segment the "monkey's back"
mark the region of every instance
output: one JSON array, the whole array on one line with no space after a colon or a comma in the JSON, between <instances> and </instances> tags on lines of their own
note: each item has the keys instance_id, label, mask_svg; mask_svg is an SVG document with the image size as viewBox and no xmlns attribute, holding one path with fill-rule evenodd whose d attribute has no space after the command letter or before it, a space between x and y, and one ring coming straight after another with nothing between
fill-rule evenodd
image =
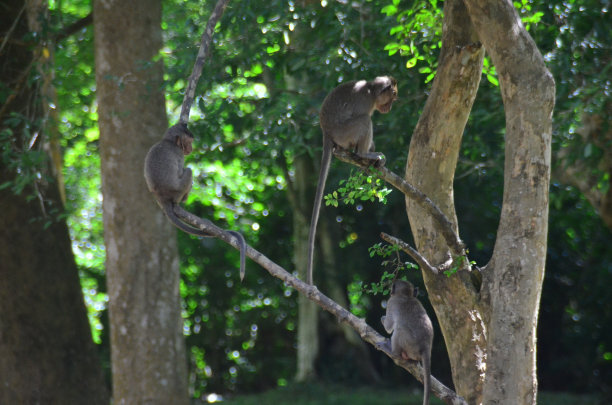
<instances>
[{"instance_id":1,"label":"monkey's back","mask_svg":"<svg viewBox=\"0 0 612 405\"><path fill-rule=\"evenodd\" d=\"M320 125L324 133L331 131L343 126L345 122L356 116L367 114L372 115L374 104L374 98L368 86L368 82L364 80L343 83L334 89L327 95L322 104L319 115L320 119Z\"/></svg>"},{"instance_id":2,"label":"monkey's back","mask_svg":"<svg viewBox=\"0 0 612 405\"><path fill-rule=\"evenodd\" d=\"M430 319L422 305L418 299L411 297L405 297L398 303L399 309L403 315L395 326L396 329L393 336L397 336L397 344L411 359L420 360L424 352L430 352L433 339L433 326Z\"/></svg>"},{"instance_id":3,"label":"monkey's back","mask_svg":"<svg viewBox=\"0 0 612 405\"><path fill-rule=\"evenodd\" d=\"M184 157L180 149L171 142L163 140L152 146L146 156L144 168L145 179L148 187L151 192L159 194L162 190L174 190L179 182L179 178L184 170Z\"/></svg>"}]
</instances>

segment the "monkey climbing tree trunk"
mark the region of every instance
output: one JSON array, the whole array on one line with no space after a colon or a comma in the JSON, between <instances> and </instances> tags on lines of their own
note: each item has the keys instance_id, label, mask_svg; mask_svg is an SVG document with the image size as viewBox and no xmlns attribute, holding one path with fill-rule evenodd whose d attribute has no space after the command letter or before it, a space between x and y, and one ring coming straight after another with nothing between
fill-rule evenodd
<instances>
[{"instance_id":1,"label":"monkey climbing tree trunk","mask_svg":"<svg viewBox=\"0 0 612 405\"><path fill-rule=\"evenodd\" d=\"M137 0L133 1L94 1L95 53L100 135L100 147L102 174L103 211L106 251L106 263L111 331L113 390L114 403L121 404L149 403L154 404L188 404L186 354L183 336L179 288L178 250L175 230L155 203L153 195L148 192L143 175L144 158L150 146L160 140L168 126L162 92L163 70L161 63L153 61L162 47L161 28L161 1Z\"/></svg>"},{"instance_id":2,"label":"monkey climbing tree trunk","mask_svg":"<svg viewBox=\"0 0 612 405\"><path fill-rule=\"evenodd\" d=\"M412 138L405 178L427 195L457 224L453 200L453 178L462 135L479 83L482 63L482 51L476 41L480 41L491 56L499 74L506 115L506 156L504 192L502 214L492 261L482 269L482 287L466 265L451 277L424 272L423 276L446 342L457 392L470 403L535 403L537 383L535 375L535 336L546 249L550 156L551 116L554 97L554 84L535 45L525 30L511 2L507 1L450 0L445 3L443 43L436 80ZM448 260L449 249L436 233L431 221L417 205L407 200L407 209L418 250L435 265Z\"/></svg>"},{"instance_id":3,"label":"monkey climbing tree trunk","mask_svg":"<svg viewBox=\"0 0 612 405\"><path fill-rule=\"evenodd\" d=\"M32 167L33 156L42 152L46 134L40 126L48 105L41 96L38 80L34 80L38 70L36 55L40 55L47 38L39 29L46 21L47 1L29 1L26 6L22 0L3 1L0 22L4 37L0 62L0 72L5 93L0 103L0 132L3 136L0 147L4 152L0 161L0 184L9 184L0 193L0 308L0 404L109 404L109 394L92 338L67 226L62 214L63 208L57 181L53 180L50 159ZM32 180L17 194L13 192L13 187L31 175ZM33 133L39 134L34 145L29 145ZM31 44L32 38L38 38L39 43Z\"/></svg>"}]
</instances>

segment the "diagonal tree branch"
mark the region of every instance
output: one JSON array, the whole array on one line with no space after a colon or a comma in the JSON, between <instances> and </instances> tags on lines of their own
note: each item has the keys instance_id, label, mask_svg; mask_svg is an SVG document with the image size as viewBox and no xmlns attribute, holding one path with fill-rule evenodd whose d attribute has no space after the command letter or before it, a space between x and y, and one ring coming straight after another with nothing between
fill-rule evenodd
<instances>
[{"instance_id":1,"label":"diagonal tree branch","mask_svg":"<svg viewBox=\"0 0 612 405\"><path fill-rule=\"evenodd\" d=\"M388 339L381 335L363 320L354 315L327 296L319 291L316 286L307 284L296 277L255 249L247 245L246 250L246 255L272 275L298 291L323 309L336 317L339 321L347 324L357 332L363 340L371 344L378 350L383 352L399 366L405 369L422 383L422 367L416 362L406 361L398 357L394 357L390 352L384 349L384 344ZM237 238L215 225L211 221L200 218L179 206L175 206L175 212L180 219L201 230L227 243L236 249L240 248ZM432 393L446 403L454 405L467 405L465 400L432 376L431 381Z\"/></svg>"},{"instance_id":2,"label":"diagonal tree branch","mask_svg":"<svg viewBox=\"0 0 612 405\"><path fill-rule=\"evenodd\" d=\"M438 230L443 236L454 256L466 256L465 246L453 229L452 223L434 202L423 193L411 184L406 181L401 177L385 167L372 168L372 160L364 158L352 152L336 147L334 150L334 154L339 160L359 167L368 173L375 174L393 186L428 212L434 219L434 224Z\"/></svg>"},{"instance_id":3,"label":"diagonal tree branch","mask_svg":"<svg viewBox=\"0 0 612 405\"><path fill-rule=\"evenodd\" d=\"M391 244L397 246L413 258L421 268L421 269L425 269L435 274L439 273L438 269L430 264L418 251L408 244L400 239L387 234L383 232L380 236L382 239Z\"/></svg>"}]
</instances>

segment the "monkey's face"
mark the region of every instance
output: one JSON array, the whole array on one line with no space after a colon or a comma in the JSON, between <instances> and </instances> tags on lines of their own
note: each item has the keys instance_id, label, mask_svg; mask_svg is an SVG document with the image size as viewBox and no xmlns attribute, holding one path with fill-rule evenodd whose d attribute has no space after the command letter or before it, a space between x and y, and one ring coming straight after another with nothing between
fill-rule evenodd
<instances>
[{"instance_id":1,"label":"monkey's face","mask_svg":"<svg viewBox=\"0 0 612 405\"><path fill-rule=\"evenodd\" d=\"M376 86L379 86L380 90L377 95L375 103L375 108L380 112L384 114L390 112L393 103L398 97L397 83L395 79L388 76L380 77L375 79Z\"/></svg>"},{"instance_id":2,"label":"monkey's face","mask_svg":"<svg viewBox=\"0 0 612 405\"><path fill-rule=\"evenodd\" d=\"M192 151L192 147L193 137L186 134L183 134L177 137L177 145L182 151L185 156L190 154Z\"/></svg>"}]
</instances>

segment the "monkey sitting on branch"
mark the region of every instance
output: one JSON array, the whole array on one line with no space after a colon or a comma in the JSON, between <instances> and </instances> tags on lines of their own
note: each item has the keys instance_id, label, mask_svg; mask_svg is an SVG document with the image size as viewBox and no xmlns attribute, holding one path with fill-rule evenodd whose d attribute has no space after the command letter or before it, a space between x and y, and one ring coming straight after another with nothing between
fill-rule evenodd
<instances>
[{"instance_id":1,"label":"monkey sitting on branch","mask_svg":"<svg viewBox=\"0 0 612 405\"><path fill-rule=\"evenodd\" d=\"M375 110L385 114L391 110L393 102L397 99L397 82L392 76L380 76L371 81L362 80L343 83L331 91L324 100L320 112L320 124L323 135L323 147L320 171L313 209L309 234L309 244L307 274L307 280L308 284L313 284L313 266L315 235L326 181L331 161L332 150L337 147L347 150L353 150L361 157L374 161L375 166L380 167L384 164L384 155L374 152L373 130L371 117Z\"/></svg>"},{"instance_id":2,"label":"monkey sitting on branch","mask_svg":"<svg viewBox=\"0 0 612 405\"><path fill-rule=\"evenodd\" d=\"M193 135L182 122L171 127L166 131L162 140L151 147L145 158L144 175L149 191L154 194L158 203L173 225L185 232L198 236L207 237L214 237L214 235L188 225L181 221L174 212L175 205L185 202L192 187L192 172L190 168L184 167L184 156L192 152ZM219 232L226 232L237 238L240 249L240 277L242 281L245 274L246 243L241 233L234 231L226 231L207 221L207 225Z\"/></svg>"},{"instance_id":3,"label":"monkey sitting on branch","mask_svg":"<svg viewBox=\"0 0 612 405\"><path fill-rule=\"evenodd\" d=\"M416 297L413 285L409 282L396 279L391 288L390 298L387 302L386 315L380 319L387 333L391 333L391 339L386 341L382 346L386 351L390 350L394 357L400 358L405 361L413 360L422 362L424 391L423 405L429 405L429 400L431 376L431 351L433 339L433 327L431 321L421 303Z\"/></svg>"}]
</instances>

